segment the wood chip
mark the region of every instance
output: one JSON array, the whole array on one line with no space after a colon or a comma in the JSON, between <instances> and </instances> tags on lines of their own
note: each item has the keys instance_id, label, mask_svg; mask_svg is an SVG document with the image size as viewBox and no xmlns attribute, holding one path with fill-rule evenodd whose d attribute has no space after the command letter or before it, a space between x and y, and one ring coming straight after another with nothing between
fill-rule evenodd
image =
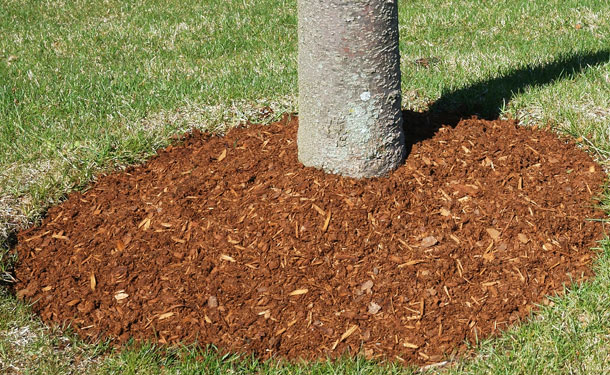
<instances>
[{"instance_id":1,"label":"wood chip","mask_svg":"<svg viewBox=\"0 0 610 375\"><path fill-rule=\"evenodd\" d=\"M368 306L368 313L373 315L378 313L381 309L382 307L373 301L371 301Z\"/></svg>"},{"instance_id":2,"label":"wood chip","mask_svg":"<svg viewBox=\"0 0 610 375\"><path fill-rule=\"evenodd\" d=\"M410 250L413 250L413 248L402 239L398 238L397 239L401 245L402 244L405 247Z\"/></svg>"},{"instance_id":3,"label":"wood chip","mask_svg":"<svg viewBox=\"0 0 610 375\"><path fill-rule=\"evenodd\" d=\"M329 210L327 217L322 228L322 231L325 232L326 232L329 226L329 225L331 218L332 212Z\"/></svg>"},{"instance_id":4,"label":"wood chip","mask_svg":"<svg viewBox=\"0 0 610 375\"><path fill-rule=\"evenodd\" d=\"M43 237L51 232L52 231L47 231L43 233L43 234L32 237L25 240L24 239L24 243L25 241L26 243L36 239L38 239L42 237Z\"/></svg>"},{"instance_id":5,"label":"wood chip","mask_svg":"<svg viewBox=\"0 0 610 375\"><path fill-rule=\"evenodd\" d=\"M445 208L441 208L440 210L440 214L443 216L447 217L451 215L451 211Z\"/></svg>"},{"instance_id":6,"label":"wood chip","mask_svg":"<svg viewBox=\"0 0 610 375\"><path fill-rule=\"evenodd\" d=\"M487 228L486 231L494 241L495 241L499 240L500 236L501 233L496 229L494 228Z\"/></svg>"},{"instance_id":7,"label":"wood chip","mask_svg":"<svg viewBox=\"0 0 610 375\"><path fill-rule=\"evenodd\" d=\"M218 156L217 161L221 162L221 161L225 159L227 155L227 149L224 149L220 155Z\"/></svg>"},{"instance_id":8,"label":"wood chip","mask_svg":"<svg viewBox=\"0 0 610 375\"><path fill-rule=\"evenodd\" d=\"M295 319L293 320L290 322L289 322L287 326L290 327L291 327L299 321L299 319Z\"/></svg>"},{"instance_id":9,"label":"wood chip","mask_svg":"<svg viewBox=\"0 0 610 375\"><path fill-rule=\"evenodd\" d=\"M223 260L231 262L236 262L236 260L232 257L228 255L223 254L219 257Z\"/></svg>"},{"instance_id":10,"label":"wood chip","mask_svg":"<svg viewBox=\"0 0 610 375\"><path fill-rule=\"evenodd\" d=\"M438 242L437 238L433 236L428 236L421 240L420 247L425 248L431 247L437 244Z\"/></svg>"},{"instance_id":11,"label":"wood chip","mask_svg":"<svg viewBox=\"0 0 610 375\"><path fill-rule=\"evenodd\" d=\"M367 280L360 286L360 290L364 292L365 291L369 291L374 285L373 281L369 280Z\"/></svg>"},{"instance_id":12,"label":"wood chip","mask_svg":"<svg viewBox=\"0 0 610 375\"><path fill-rule=\"evenodd\" d=\"M312 208L314 208L320 215L325 216L326 216L326 212L318 206L314 204L312 204Z\"/></svg>"},{"instance_id":13,"label":"wood chip","mask_svg":"<svg viewBox=\"0 0 610 375\"><path fill-rule=\"evenodd\" d=\"M526 144L525 146L531 150L533 152L538 155L539 153L539 152L530 146Z\"/></svg>"},{"instance_id":14,"label":"wood chip","mask_svg":"<svg viewBox=\"0 0 610 375\"><path fill-rule=\"evenodd\" d=\"M169 312L162 314L158 316L158 320L162 320L172 317L174 314L174 312Z\"/></svg>"},{"instance_id":15,"label":"wood chip","mask_svg":"<svg viewBox=\"0 0 610 375\"><path fill-rule=\"evenodd\" d=\"M519 269L517 267L513 266L513 270L515 270L519 276L520 279L522 283L526 282L526 279Z\"/></svg>"},{"instance_id":16,"label":"wood chip","mask_svg":"<svg viewBox=\"0 0 610 375\"><path fill-rule=\"evenodd\" d=\"M93 291L95 291L97 283L96 278L93 272L90 275L90 289Z\"/></svg>"},{"instance_id":17,"label":"wood chip","mask_svg":"<svg viewBox=\"0 0 610 375\"><path fill-rule=\"evenodd\" d=\"M451 302L452 298L450 294L447 286L445 285L444 284L443 289L444 291L448 297Z\"/></svg>"},{"instance_id":18,"label":"wood chip","mask_svg":"<svg viewBox=\"0 0 610 375\"><path fill-rule=\"evenodd\" d=\"M145 224L150 223L150 218L146 217L148 218L144 218L138 225L138 228L142 228Z\"/></svg>"},{"instance_id":19,"label":"wood chip","mask_svg":"<svg viewBox=\"0 0 610 375\"><path fill-rule=\"evenodd\" d=\"M415 265L426 262L426 259L415 259L417 260L412 260L401 264L396 267L400 268L404 268L403 267Z\"/></svg>"},{"instance_id":20,"label":"wood chip","mask_svg":"<svg viewBox=\"0 0 610 375\"><path fill-rule=\"evenodd\" d=\"M440 191L443 196L444 196L447 201L452 201L451 197L442 189L439 189L439 193Z\"/></svg>"},{"instance_id":21,"label":"wood chip","mask_svg":"<svg viewBox=\"0 0 610 375\"><path fill-rule=\"evenodd\" d=\"M288 294L289 296L293 296L302 295L308 293L309 290L307 289L296 289Z\"/></svg>"},{"instance_id":22,"label":"wood chip","mask_svg":"<svg viewBox=\"0 0 610 375\"><path fill-rule=\"evenodd\" d=\"M461 242L459 238L452 234L449 237L455 242L458 244L462 243Z\"/></svg>"},{"instance_id":23,"label":"wood chip","mask_svg":"<svg viewBox=\"0 0 610 375\"><path fill-rule=\"evenodd\" d=\"M517 237L520 242L526 244L529 240L529 239L525 234L520 233Z\"/></svg>"},{"instance_id":24,"label":"wood chip","mask_svg":"<svg viewBox=\"0 0 610 375\"><path fill-rule=\"evenodd\" d=\"M340 342L344 341L346 339L354 333L358 328L358 326L356 325L354 325L347 329L347 330L340 338L340 339L335 342L332 347L331 350L334 350Z\"/></svg>"},{"instance_id":25,"label":"wood chip","mask_svg":"<svg viewBox=\"0 0 610 375\"><path fill-rule=\"evenodd\" d=\"M403 345L404 347L412 349L418 349L419 347L420 346L409 342L404 342Z\"/></svg>"},{"instance_id":26,"label":"wood chip","mask_svg":"<svg viewBox=\"0 0 610 375\"><path fill-rule=\"evenodd\" d=\"M458 259L456 259L457 269L458 272L460 277L463 277L463 267L460 260Z\"/></svg>"},{"instance_id":27,"label":"wood chip","mask_svg":"<svg viewBox=\"0 0 610 375\"><path fill-rule=\"evenodd\" d=\"M120 290L115 293L114 298L118 301L124 300L124 299L128 298L129 295L128 294L123 291L125 290Z\"/></svg>"},{"instance_id":28,"label":"wood chip","mask_svg":"<svg viewBox=\"0 0 610 375\"><path fill-rule=\"evenodd\" d=\"M287 329L291 327L299 321L299 319L295 319L293 320L287 324L287 327L282 328L277 331L276 331L275 335L277 336L281 334L287 330Z\"/></svg>"},{"instance_id":29,"label":"wood chip","mask_svg":"<svg viewBox=\"0 0 610 375\"><path fill-rule=\"evenodd\" d=\"M187 242L186 241L182 239L172 236L170 238L175 242L183 244Z\"/></svg>"}]
</instances>

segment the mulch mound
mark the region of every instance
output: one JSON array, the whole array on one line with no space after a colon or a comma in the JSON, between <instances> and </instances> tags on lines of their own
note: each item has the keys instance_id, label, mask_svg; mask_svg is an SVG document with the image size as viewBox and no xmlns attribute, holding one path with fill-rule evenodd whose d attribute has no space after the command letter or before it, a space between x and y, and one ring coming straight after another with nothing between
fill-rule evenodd
<instances>
[{"instance_id":1,"label":"mulch mound","mask_svg":"<svg viewBox=\"0 0 610 375\"><path fill-rule=\"evenodd\" d=\"M586 219L606 217L593 198L600 194L605 176L599 165L572 143L543 130L520 127L509 121L462 120L455 128L443 127L425 139L413 143L406 163L388 177L355 181L301 166L296 159L296 117L287 117L276 124L233 129L225 137L195 132L178 145L167 147L146 164L102 177L84 193L71 193L65 202L51 209L42 224L18 234L17 296L28 299L45 322L69 323L82 337L150 340L164 344L194 342L214 344L224 350L253 353L259 357L312 358L336 357L348 351L372 358L399 359L409 363L430 363L466 350L466 344L493 334L528 315L535 303L544 303L546 295L561 292L563 284L591 277L592 248L601 237L604 223ZM430 116L408 118L410 140L434 126Z\"/></svg>"}]
</instances>

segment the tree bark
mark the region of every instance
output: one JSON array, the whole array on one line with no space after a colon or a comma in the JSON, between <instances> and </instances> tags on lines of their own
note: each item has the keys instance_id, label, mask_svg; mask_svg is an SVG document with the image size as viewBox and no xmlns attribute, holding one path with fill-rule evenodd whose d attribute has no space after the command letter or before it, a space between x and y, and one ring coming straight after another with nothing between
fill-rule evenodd
<instances>
[{"instance_id":1,"label":"tree bark","mask_svg":"<svg viewBox=\"0 0 610 375\"><path fill-rule=\"evenodd\" d=\"M298 32L299 124L297 141L299 160L305 165L322 169L327 172L356 178L379 176L386 174L402 163L406 153L402 128L401 89L397 0L298 0Z\"/></svg>"}]
</instances>

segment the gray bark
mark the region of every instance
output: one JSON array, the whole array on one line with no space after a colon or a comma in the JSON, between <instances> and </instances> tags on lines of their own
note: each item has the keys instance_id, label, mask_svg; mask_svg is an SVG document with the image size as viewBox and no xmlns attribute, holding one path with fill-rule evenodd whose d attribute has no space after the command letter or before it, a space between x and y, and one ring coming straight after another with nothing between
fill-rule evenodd
<instances>
[{"instance_id":1,"label":"gray bark","mask_svg":"<svg viewBox=\"0 0 610 375\"><path fill-rule=\"evenodd\" d=\"M384 175L402 163L406 153L402 128L400 67L397 0L298 0L298 32L299 124L297 141L299 159L304 165L320 168L327 172L358 178Z\"/></svg>"}]
</instances>

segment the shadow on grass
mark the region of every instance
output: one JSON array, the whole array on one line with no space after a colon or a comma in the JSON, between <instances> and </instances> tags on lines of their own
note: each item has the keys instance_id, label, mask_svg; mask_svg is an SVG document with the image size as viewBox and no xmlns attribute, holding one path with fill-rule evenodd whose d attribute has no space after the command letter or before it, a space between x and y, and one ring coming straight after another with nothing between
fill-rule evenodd
<instances>
[{"instance_id":1,"label":"shadow on grass","mask_svg":"<svg viewBox=\"0 0 610 375\"><path fill-rule=\"evenodd\" d=\"M432 137L441 125L456 126L461 119L476 116L483 119L492 120L498 118L504 105L511 100L514 96L534 87L544 86L565 79L570 79L592 67L604 64L610 61L610 49L594 52L578 52L559 56L555 61L537 65L532 64L517 68L500 77L480 81L469 86L456 90L443 93L439 99L431 105L429 111L422 113L403 111L405 133L408 148L419 141Z\"/></svg>"}]
</instances>

